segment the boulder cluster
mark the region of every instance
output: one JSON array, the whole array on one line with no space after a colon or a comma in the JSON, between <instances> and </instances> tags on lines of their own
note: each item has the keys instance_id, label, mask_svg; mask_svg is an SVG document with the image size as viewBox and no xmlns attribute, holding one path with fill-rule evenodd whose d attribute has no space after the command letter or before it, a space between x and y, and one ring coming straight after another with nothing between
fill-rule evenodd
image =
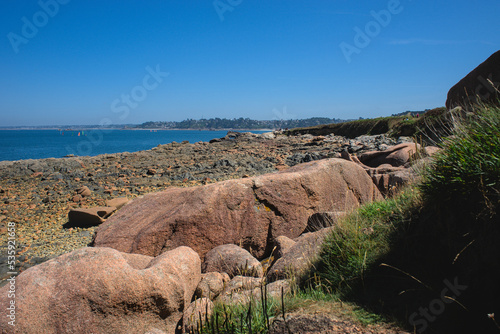
<instances>
[{"instance_id":1,"label":"boulder cluster","mask_svg":"<svg viewBox=\"0 0 500 334\"><path fill-rule=\"evenodd\" d=\"M355 157L345 151L340 158L322 159L296 165L278 172L192 187L172 187L160 192L141 196L128 203L127 199L119 198L109 202L109 206L70 211L68 224L78 225L87 224L99 225L91 247L82 248L60 256L28 269L16 277L16 327L10 326L8 317L0 319L1 333L163 333L188 332L199 325L200 314L209 316L216 302L227 304L246 303L252 299L260 300L264 285L267 296L277 298L290 291L292 283L308 276L315 268L323 240L341 216L360 205L383 198L382 192L392 183L373 183L379 176L407 170L421 148L409 143L387 148L383 151L368 152ZM0 289L0 305L8 305L8 285ZM79 189L78 193L85 197L88 189ZM380 169L389 170L388 174L379 173Z\"/></svg>"}]
</instances>

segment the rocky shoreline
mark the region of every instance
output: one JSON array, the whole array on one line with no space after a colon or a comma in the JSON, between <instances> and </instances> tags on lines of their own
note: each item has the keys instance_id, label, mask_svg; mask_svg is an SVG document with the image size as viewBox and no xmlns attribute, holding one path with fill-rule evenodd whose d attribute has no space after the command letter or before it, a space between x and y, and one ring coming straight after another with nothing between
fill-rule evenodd
<instances>
[{"instance_id":1,"label":"rocky shoreline","mask_svg":"<svg viewBox=\"0 0 500 334\"><path fill-rule=\"evenodd\" d=\"M261 134L229 132L227 136L207 142L190 143L186 142L161 145L150 150L131 153L108 154L92 157L72 157L56 159L25 160L10 162L0 162L0 276L3 284L7 275L7 223L13 221L16 225L17 259L16 270L20 272L34 265L63 254L88 245L97 227L79 228L63 228L68 221L68 214L71 209L105 206L107 200L119 197L134 198L145 194L164 190L170 187L186 187L206 184L231 179L249 177L283 170L300 163L327 158L340 157L341 152L357 153L384 150L389 146L411 140L403 137L396 140L383 135L373 136L362 136L355 139L348 139L338 136L315 136L307 135L291 137L271 133ZM82 187L87 187L88 191L82 192Z\"/></svg>"}]
</instances>

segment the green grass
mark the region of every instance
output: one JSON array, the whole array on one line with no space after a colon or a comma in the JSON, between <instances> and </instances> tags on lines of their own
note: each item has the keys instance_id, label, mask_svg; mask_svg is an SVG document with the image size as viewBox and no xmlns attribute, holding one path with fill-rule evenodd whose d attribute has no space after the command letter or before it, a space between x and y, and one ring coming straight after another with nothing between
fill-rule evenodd
<instances>
[{"instance_id":1,"label":"green grass","mask_svg":"<svg viewBox=\"0 0 500 334\"><path fill-rule=\"evenodd\" d=\"M239 303L228 305L216 302L213 314L209 317L202 318L202 327L195 330L193 334L226 333L236 334L251 333L267 333L271 322L272 318L282 313L283 305L281 301L274 298L268 297L265 293L265 287L262 290L263 296L259 299L252 297L245 303Z\"/></svg>"},{"instance_id":2,"label":"green grass","mask_svg":"<svg viewBox=\"0 0 500 334\"><path fill-rule=\"evenodd\" d=\"M474 114L467 116L458 117L453 132L454 136L450 137L443 142L443 150L437 157L435 161L424 174L424 180L421 186L424 196L428 203L437 203L441 206L453 209L466 207L473 210L475 214L480 215L484 214L493 215L498 207L500 198L500 107L484 107Z\"/></svg>"},{"instance_id":3,"label":"green grass","mask_svg":"<svg viewBox=\"0 0 500 334\"><path fill-rule=\"evenodd\" d=\"M391 236L399 229L404 228L411 219L411 213L419 206L420 198L418 191L412 188L408 188L393 198L382 201L367 204L343 219L339 225L325 241L321 255L320 272L321 280L328 283L333 292L343 294L350 291L352 287L363 283L363 279L369 272L370 268L377 264L383 256L389 252L391 245Z\"/></svg>"}]
</instances>

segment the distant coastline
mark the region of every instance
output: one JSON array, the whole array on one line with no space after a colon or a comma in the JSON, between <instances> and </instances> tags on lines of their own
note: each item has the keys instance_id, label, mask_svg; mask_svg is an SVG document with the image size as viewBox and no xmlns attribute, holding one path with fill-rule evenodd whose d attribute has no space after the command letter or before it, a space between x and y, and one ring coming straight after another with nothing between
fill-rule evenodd
<instances>
[{"instance_id":1,"label":"distant coastline","mask_svg":"<svg viewBox=\"0 0 500 334\"><path fill-rule=\"evenodd\" d=\"M189 128L186 129L182 128L129 128L113 127L109 128L97 127L85 127L80 127L69 128L49 127L7 127L1 128L0 126L0 131L38 131L45 130L68 131L84 131L101 130L105 131L112 130L149 131L226 131L245 132L254 131L273 132L279 129L239 129L227 128L213 129L203 128L199 129Z\"/></svg>"},{"instance_id":2,"label":"distant coastline","mask_svg":"<svg viewBox=\"0 0 500 334\"><path fill-rule=\"evenodd\" d=\"M120 130L178 130L201 131L269 131L319 126L322 125L343 123L355 120L353 119L342 119L322 117L313 117L306 119L253 120L248 118L221 119L219 118L203 119L197 120L189 119L182 121L150 121L139 124L116 124L103 126L99 125L52 125L30 126L8 126L0 127L0 130L57 130L61 131ZM407 111L397 114L391 115L394 116L424 114L427 110L422 111Z\"/></svg>"}]
</instances>

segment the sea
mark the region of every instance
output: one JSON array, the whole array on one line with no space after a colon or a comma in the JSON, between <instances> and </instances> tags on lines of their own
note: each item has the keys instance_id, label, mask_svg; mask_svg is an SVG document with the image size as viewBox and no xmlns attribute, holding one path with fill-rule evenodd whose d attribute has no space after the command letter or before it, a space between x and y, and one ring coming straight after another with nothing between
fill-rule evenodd
<instances>
[{"instance_id":1,"label":"sea","mask_svg":"<svg viewBox=\"0 0 500 334\"><path fill-rule=\"evenodd\" d=\"M61 158L69 155L80 156L93 156L104 154L126 152L133 152L150 149L159 145L186 141L193 143L202 141L207 142L212 139L224 137L228 131L190 130L123 130L95 129L93 130L0 130L0 161L10 161L26 159ZM254 133L263 133L267 131L250 131Z\"/></svg>"}]
</instances>

